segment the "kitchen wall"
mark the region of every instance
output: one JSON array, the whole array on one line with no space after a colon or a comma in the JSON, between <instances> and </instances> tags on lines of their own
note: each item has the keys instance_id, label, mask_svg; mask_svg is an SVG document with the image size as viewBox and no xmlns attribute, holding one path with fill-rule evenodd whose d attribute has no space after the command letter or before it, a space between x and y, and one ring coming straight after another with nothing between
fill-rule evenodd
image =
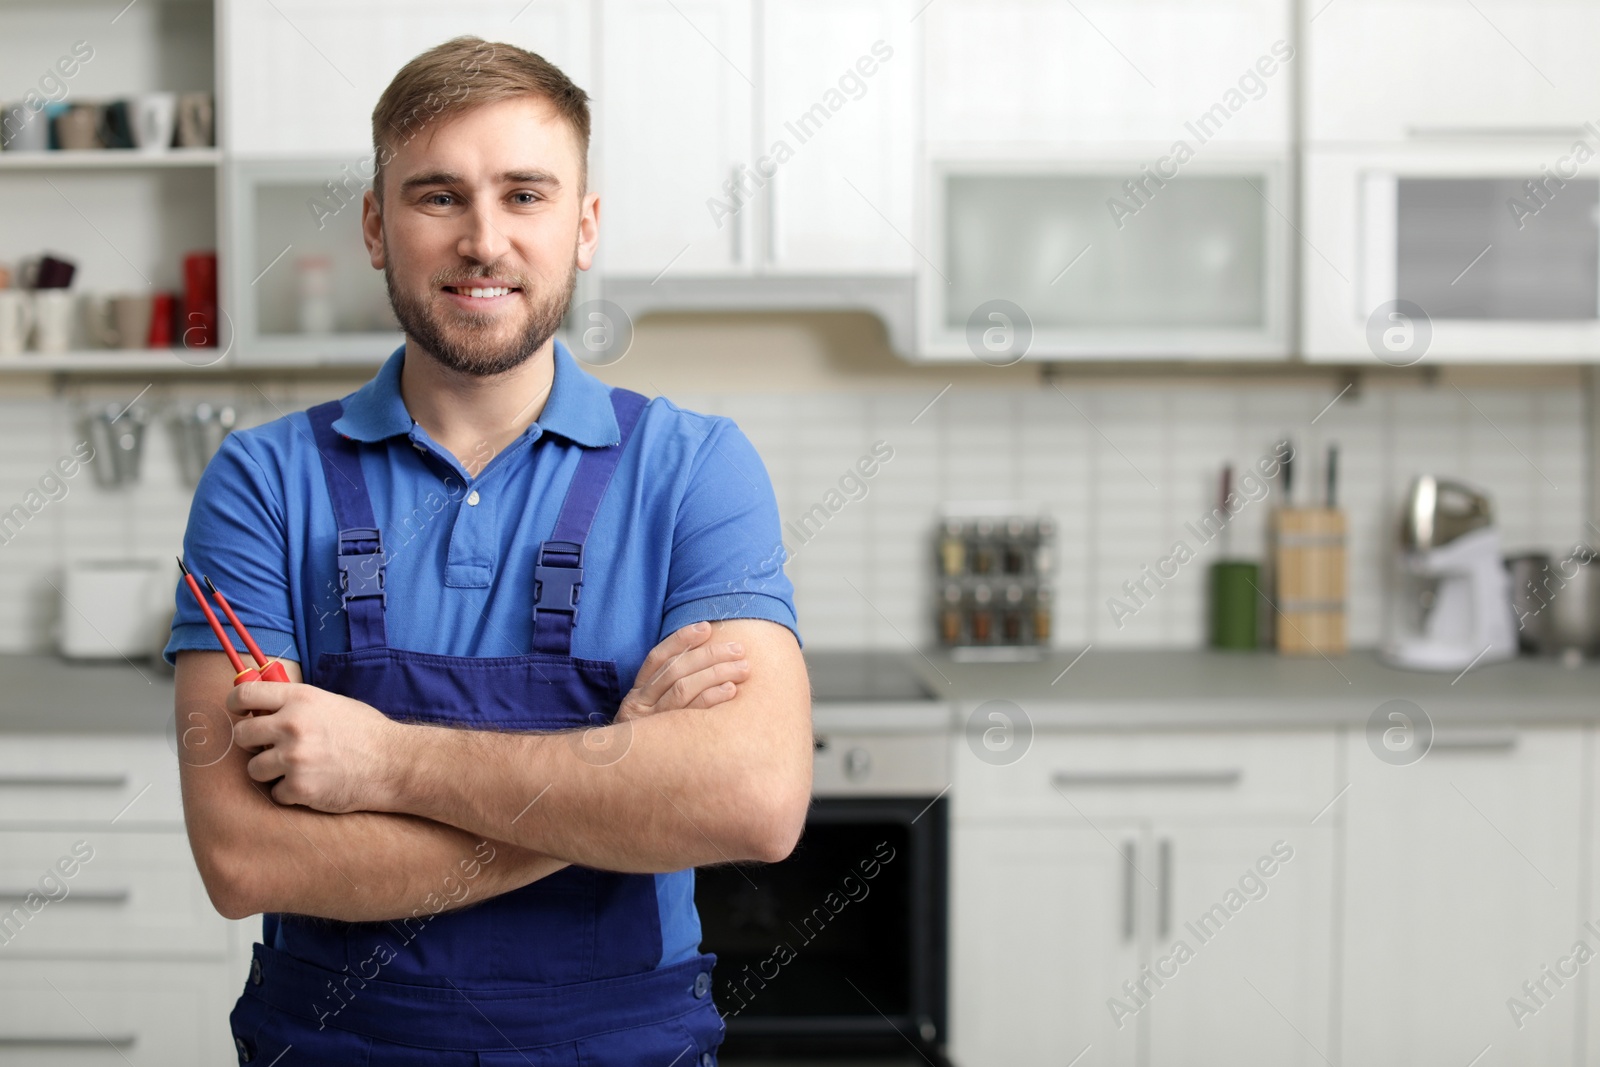
<instances>
[{"instance_id":1,"label":"kitchen wall","mask_svg":"<svg viewBox=\"0 0 1600 1067\"><path fill-rule=\"evenodd\" d=\"M1230 459L1241 472L1287 436L1298 450L1296 499L1308 504L1328 442L1340 444L1340 496L1350 521L1351 644L1372 645L1382 633L1384 577L1396 508L1414 473L1462 476L1490 491L1508 549L1564 549L1584 534L1588 448L1581 373L1571 369L1453 370L1432 378L1409 371L1366 375L1349 391L1336 370L1238 370L1221 374L1171 368L1104 373L1078 367L1051 382L1038 367L911 367L889 353L878 321L866 315L661 316L641 322L628 357L601 373L607 380L736 420L762 452L776 488L806 647L896 646L932 640L926 605L933 514L943 500L1021 500L1044 508L1059 520L1056 643L1064 647L1193 646L1204 642L1205 565L1219 551L1186 528L1211 509L1220 465ZM0 652L47 648L56 609L55 572L68 560L133 555L168 558L178 550L188 504L164 425L151 425L141 484L131 489L101 490L84 471L0 549ZM45 379L7 378L0 394L0 512L16 504L79 439L76 417L86 405L139 400L150 409L201 399L235 402L250 424L346 392L359 382L347 377L244 379L185 385L131 378L57 387ZM797 534L797 524L880 439L894 454L824 525ZM1259 557L1267 511L1279 497L1276 489L1238 514L1231 533L1233 555ZM1120 588L1173 552L1183 539L1198 555L1140 603ZM1135 612L1115 621L1106 603L1113 596Z\"/></svg>"}]
</instances>

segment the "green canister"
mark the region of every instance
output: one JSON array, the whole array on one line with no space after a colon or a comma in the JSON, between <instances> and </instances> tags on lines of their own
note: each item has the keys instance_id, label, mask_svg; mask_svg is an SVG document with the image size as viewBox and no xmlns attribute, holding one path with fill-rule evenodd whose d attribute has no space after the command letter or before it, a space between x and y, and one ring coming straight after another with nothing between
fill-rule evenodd
<instances>
[{"instance_id":1,"label":"green canister","mask_svg":"<svg viewBox=\"0 0 1600 1067\"><path fill-rule=\"evenodd\" d=\"M1252 650L1258 648L1258 627L1257 606L1260 599L1260 565L1253 562L1224 560L1213 563L1210 570L1210 646L1217 649Z\"/></svg>"}]
</instances>

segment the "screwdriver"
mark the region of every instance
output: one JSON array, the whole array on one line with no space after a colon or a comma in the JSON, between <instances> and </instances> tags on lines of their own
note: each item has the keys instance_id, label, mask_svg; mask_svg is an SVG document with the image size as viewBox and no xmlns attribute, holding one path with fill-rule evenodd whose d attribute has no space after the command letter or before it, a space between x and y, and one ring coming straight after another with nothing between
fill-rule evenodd
<instances>
[{"instance_id":1,"label":"screwdriver","mask_svg":"<svg viewBox=\"0 0 1600 1067\"><path fill-rule=\"evenodd\" d=\"M207 575L204 579L206 585L222 608L229 621L248 649L258 668L260 680L286 683L291 680L281 662L277 660L269 660L264 654L224 597Z\"/></svg>"},{"instance_id":2,"label":"screwdriver","mask_svg":"<svg viewBox=\"0 0 1600 1067\"><path fill-rule=\"evenodd\" d=\"M184 579L200 607L233 667L237 673L233 684L237 686L246 682L260 680L262 676L260 671L253 667L246 667L228 637L222 626L211 609L194 577L189 572L181 557L178 557L178 563Z\"/></svg>"}]
</instances>

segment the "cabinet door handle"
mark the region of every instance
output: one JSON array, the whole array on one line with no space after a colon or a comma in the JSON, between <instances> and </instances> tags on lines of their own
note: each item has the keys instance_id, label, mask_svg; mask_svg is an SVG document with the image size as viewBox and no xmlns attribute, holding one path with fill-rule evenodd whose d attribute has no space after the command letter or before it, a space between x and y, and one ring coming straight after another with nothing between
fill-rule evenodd
<instances>
[{"instance_id":1,"label":"cabinet door handle","mask_svg":"<svg viewBox=\"0 0 1600 1067\"><path fill-rule=\"evenodd\" d=\"M1054 772L1051 782L1058 788L1201 787L1230 787L1238 785L1243 776L1240 769L1222 769L1217 770L1129 771L1099 772Z\"/></svg>"},{"instance_id":2,"label":"cabinet door handle","mask_svg":"<svg viewBox=\"0 0 1600 1067\"><path fill-rule=\"evenodd\" d=\"M80 903L103 903L122 904L127 903L131 896L131 890L127 888L98 890L80 889L70 891L68 895L53 902L58 904L75 902ZM37 889L22 889L0 888L0 902L23 901L31 895L38 895Z\"/></svg>"},{"instance_id":3,"label":"cabinet door handle","mask_svg":"<svg viewBox=\"0 0 1600 1067\"><path fill-rule=\"evenodd\" d=\"M47 787L94 788L124 788L128 783L128 776L112 774L64 774L56 775L19 773L15 774L0 774L0 787L29 788Z\"/></svg>"},{"instance_id":4,"label":"cabinet door handle","mask_svg":"<svg viewBox=\"0 0 1600 1067\"><path fill-rule=\"evenodd\" d=\"M1123 897L1123 940L1131 942L1135 934L1136 853L1136 841L1128 840L1123 844L1122 853L1125 862L1124 866Z\"/></svg>"},{"instance_id":5,"label":"cabinet door handle","mask_svg":"<svg viewBox=\"0 0 1600 1067\"><path fill-rule=\"evenodd\" d=\"M778 258L777 243L776 172L772 177L768 179L766 209L766 260L769 265L776 265Z\"/></svg>"},{"instance_id":6,"label":"cabinet door handle","mask_svg":"<svg viewBox=\"0 0 1600 1067\"><path fill-rule=\"evenodd\" d=\"M1170 838L1163 838L1159 845L1159 874L1160 878L1158 908L1158 937L1165 939L1170 932L1172 889L1172 850Z\"/></svg>"},{"instance_id":7,"label":"cabinet door handle","mask_svg":"<svg viewBox=\"0 0 1600 1067\"><path fill-rule=\"evenodd\" d=\"M112 1033L108 1035L99 1034L82 1036L68 1035L52 1035L0 1034L0 1048L98 1048L108 1044L120 1049L131 1047L136 1043L136 1035Z\"/></svg>"},{"instance_id":8,"label":"cabinet door handle","mask_svg":"<svg viewBox=\"0 0 1600 1067\"><path fill-rule=\"evenodd\" d=\"M747 205L740 182L740 169L738 165L730 167L730 176L736 209L733 213L731 232L731 259L734 266L742 264L743 237L743 214Z\"/></svg>"},{"instance_id":9,"label":"cabinet door handle","mask_svg":"<svg viewBox=\"0 0 1600 1067\"><path fill-rule=\"evenodd\" d=\"M1455 731L1434 732L1428 751L1456 751L1460 752L1509 753L1516 748L1518 738L1515 731L1478 731L1461 730Z\"/></svg>"}]
</instances>

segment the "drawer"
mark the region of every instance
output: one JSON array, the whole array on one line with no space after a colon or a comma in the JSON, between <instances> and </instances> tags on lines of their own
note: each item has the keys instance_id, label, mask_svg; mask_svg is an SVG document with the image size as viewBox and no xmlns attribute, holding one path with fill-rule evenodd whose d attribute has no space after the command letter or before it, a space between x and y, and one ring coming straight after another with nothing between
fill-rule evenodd
<instances>
[{"instance_id":1,"label":"drawer","mask_svg":"<svg viewBox=\"0 0 1600 1067\"><path fill-rule=\"evenodd\" d=\"M224 958L230 943L229 923L215 911L206 894L184 834L172 832L132 832L109 829L0 832L0 959L153 957L164 958Z\"/></svg>"},{"instance_id":2,"label":"drawer","mask_svg":"<svg viewBox=\"0 0 1600 1067\"><path fill-rule=\"evenodd\" d=\"M168 740L159 735L12 735L0 749L0 826L99 826L123 828L132 825L183 824L177 757Z\"/></svg>"},{"instance_id":3,"label":"drawer","mask_svg":"<svg viewBox=\"0 0 1600 1067\"><path fill-rule=\"evenodd\" d=\"M193 1067L237 1062L227 1017L244 983L243 969L223 964L130 963L0 963L0 1067Z\"/></svg>"},{"instance_id":4,"label":"drawer","mask_svg":"<svg viewBox=\"0 0 1600 1067\"><path fill-rule=\"evenodd\" d=\"M1007 764L986 763L970 749L963 734L955 740L952 816L957 819L1007 818L1083 819L1152 817L1174 822L1205 821L1220 817L1268 815L1310 820L1338 793L1336 733L1329 731L1314 733L1206 733L1146 735L1078 733L1037 734L1021 757Z\"/></svg>"}]
</instances>

